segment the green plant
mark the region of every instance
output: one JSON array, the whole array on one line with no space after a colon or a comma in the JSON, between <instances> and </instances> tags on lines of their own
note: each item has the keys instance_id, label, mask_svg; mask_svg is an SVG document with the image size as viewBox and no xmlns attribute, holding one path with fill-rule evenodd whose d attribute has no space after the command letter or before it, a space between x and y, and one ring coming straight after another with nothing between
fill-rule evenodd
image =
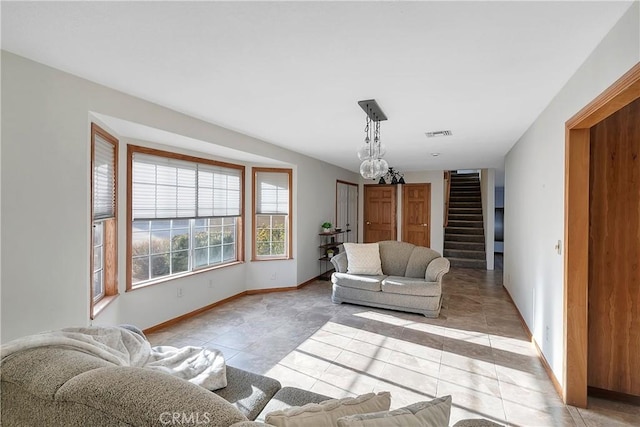
<instances>
[{"instance_id":1,"label":"green plant","mask_svg":"<svg viewBox=\"0 0 640 427\"><path fill-rule=\"evenodd\" d=\"M320 226L325 229L330 229L332 226L331 222L325 222Z\"/></svg>"}]
</instances>

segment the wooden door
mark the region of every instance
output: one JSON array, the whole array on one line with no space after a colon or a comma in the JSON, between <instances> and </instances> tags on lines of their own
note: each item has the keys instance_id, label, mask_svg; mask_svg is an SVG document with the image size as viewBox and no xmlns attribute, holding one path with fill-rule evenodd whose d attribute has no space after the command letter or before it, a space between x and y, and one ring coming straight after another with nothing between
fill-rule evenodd
<instances>
[{"instance_id":1,"label":"wooden door","mask_svg":"<svg viewBox=\"0 0 640 427\"><path fill-rule=\"evenodd\" d=\"M640 397L640 98L592 127L590 131L591 148L590 161L590 189L588 319L588 384L590 388L611 391Z\"/></svg>"},{"instance_id":2,"label":"wooden door","mask_svg":"<svg viewBox=\"0 0 640 427\"><path fill-rule=\"evenodd\" d=\"M387 240L396 240L396 212L397 186L393 185L384 185L374 184L364 186L364 243L369 243Z\"/></svg>"},{"instance_id":3,"label":"wooden door","mask_svg":"<svg viewBox=\"0 0 640 427\"><path fill-rule=\"evenodd\" d=\"M430 247L430 214L431 184L404 184L402 191L403 195L402 204L402 241L421 246Z\"/></svg>"}]
</instances>

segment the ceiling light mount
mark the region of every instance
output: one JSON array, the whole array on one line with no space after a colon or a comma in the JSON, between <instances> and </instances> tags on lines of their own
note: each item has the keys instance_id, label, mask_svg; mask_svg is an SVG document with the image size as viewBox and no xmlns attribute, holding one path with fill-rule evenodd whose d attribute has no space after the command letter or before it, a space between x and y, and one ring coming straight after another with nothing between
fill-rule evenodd
<instances>
[{"instance_id":1,"label":"ceiling light mount","mask_svg":"<svg viewBox=\"0 0 640 427\"><path fill-rule=\"evenodd\" d=\"M371 179L375 180L385 175L389 169L388 162L382 158L386 152L386 147L381 143L380 132L380 122L388 119L374 99L361 101L357 102L367 115L364 128L365 136L364 143L359 149L357 153L359 158L362 162L360 166L360 174L366 179Z\"/></svg>"}]
</instances>

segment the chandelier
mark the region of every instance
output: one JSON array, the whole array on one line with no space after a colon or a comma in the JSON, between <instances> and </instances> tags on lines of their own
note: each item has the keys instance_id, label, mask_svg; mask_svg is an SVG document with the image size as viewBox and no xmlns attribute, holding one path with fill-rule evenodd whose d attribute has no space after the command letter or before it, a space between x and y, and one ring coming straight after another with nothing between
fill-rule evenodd
<instances>
[{"instance_id":1,"label":"chandelier","mask_svg":"<svg viewBox=\"0 0 640 427\"><path fill-rule=\"evenodd\" d=\"M389 168L388 162L382 158L386 152L386 148L382 143L380 137L380 121L388 120L374 99L361 101L357 102L367 115L365 125L365 137L363 145L358 150L358 157L362 162L360 166L360 173L363 178L375 180L384 176L387 172Z\"/></svg>"},{"instance_id":2,"label":"chandelier","mask_svg":"<svg viewBox=\"0 0 640 427\"><path fill-rule=\"evenodd\" d=\"M380 178L378 184L386 184L388 183L393 185L402 184L406 184L402 173L392 167L389 167L387 173ZM385 180L386 177L386 182Z\"/></svg>"}]
</instances>

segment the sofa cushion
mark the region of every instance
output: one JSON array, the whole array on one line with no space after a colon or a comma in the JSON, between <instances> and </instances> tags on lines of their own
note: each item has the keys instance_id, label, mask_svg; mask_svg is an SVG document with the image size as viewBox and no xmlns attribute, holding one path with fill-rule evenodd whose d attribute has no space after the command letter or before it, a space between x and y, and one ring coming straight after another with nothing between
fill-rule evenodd
<instances>
[{"instance_id":1,"label":"sofa cushion","mask_svg":"<svg viewBox=\"0 0 640 427\"><path fill-rule=\"evenodd\" d=\"M434 250L426 247L416 246L410 255L404 276L406 277L419 278L425 278L425 274L428 266L432 260L440 257L440 254Z\"/></svg>"},{"instance_id":2,"label":"sofa cushion","mask_svg":"<svg viewBox=\"0 0 640 427\"><path fill-rule=\"evenodd\" d=\"M337 427L402 427L406 426L419 427L441 427L449 425L451 405L452 401L451 396L446 396L430 401L420 402L392 411L353 415L338 419Z\"/></svg>"},{"instance_id":3,"label":"sofa cushion","mask_svg":"<svg viewBox=\"0 0 640 427\"><path fill-rule=\"evenodd\" d=\"M269 413L266 417L266 423L279 427L305 427L309 426L320 427L335 427L338 419L345 416L373 412L385 411L389 409L390 405L390 392L379 392L378 394L370 393L355 397L349 397L341 399L332 399L319 403L312 403L299 407L292 407L288 409Z\"/></svg>"},{"instance_id":4,"label":"sofa cushion","mask_svg":"<svg viewBox=\"0 0 640 427\"><path fill-rule=\"evenodd\" d=\"M288 409L292 407L301 406L311 403L319 403L331 399L330 397L324 395L294 387L284 387L276 393L256 419L258 421L264 421L267 414L276 411Z\"/></svg>"},{"instance_id":5,"label":"sofa cushion","mask_svg":"<svg viewBox=\"0 0 640 427\"><path fill-rule=\"evenodd\" d=\"M274 379L246 371L226 365L227 387L213 391L213 392L232 404L250 420L254 420L267 404L270 400L281 388L280 382Z\"/></svg>"},{"instance_id":6,"label":"sofa cushion","mask_svg":"<svg viewBox=\"0 0 640 427\"><path fill-rule=\"evenodd\" d=\"M408 278L396 276L389 276L382 281L381 288L383 292L408 295L425 296L439 296L441 293L441 285L437 282L427 282L423 280L412 278Z\"/></svg>"},{"instance_id":7,"label":"sofa cushion","mask_svg":"<svg viewBox=\"0 0 640 427\"><path fill-rule=\"evenodd\" d=\"M348 261L348 266L347 273L369 275L381 275L382 273L380 254L379 245L376 243L360 244L356 243L344 243L344 246Z\"/></svg>"},{"instance_id":8,"label":"sofa cushion","mask_svg":"<svg viewBox=\"0 0 640 427\"><path fill-rule=\"evenodd\" d=\"M408 262L415 245L406 242L390 241L383 241L379 243L383 275L404 276L406 271Z\"/></svg>"},{"instance_id":9,"label":"sofa cushion","mask_svg":"<svg viewBox=\"0 0 640 427\"><path fill-rule=\"evenodd\" d=\"M360 275L345 273L334 273L332 276L332 282L341 286L352 288L374 291L380 291L382 282L386 276L380 275L376 276Z\"/></svg>"}]
</instances>

